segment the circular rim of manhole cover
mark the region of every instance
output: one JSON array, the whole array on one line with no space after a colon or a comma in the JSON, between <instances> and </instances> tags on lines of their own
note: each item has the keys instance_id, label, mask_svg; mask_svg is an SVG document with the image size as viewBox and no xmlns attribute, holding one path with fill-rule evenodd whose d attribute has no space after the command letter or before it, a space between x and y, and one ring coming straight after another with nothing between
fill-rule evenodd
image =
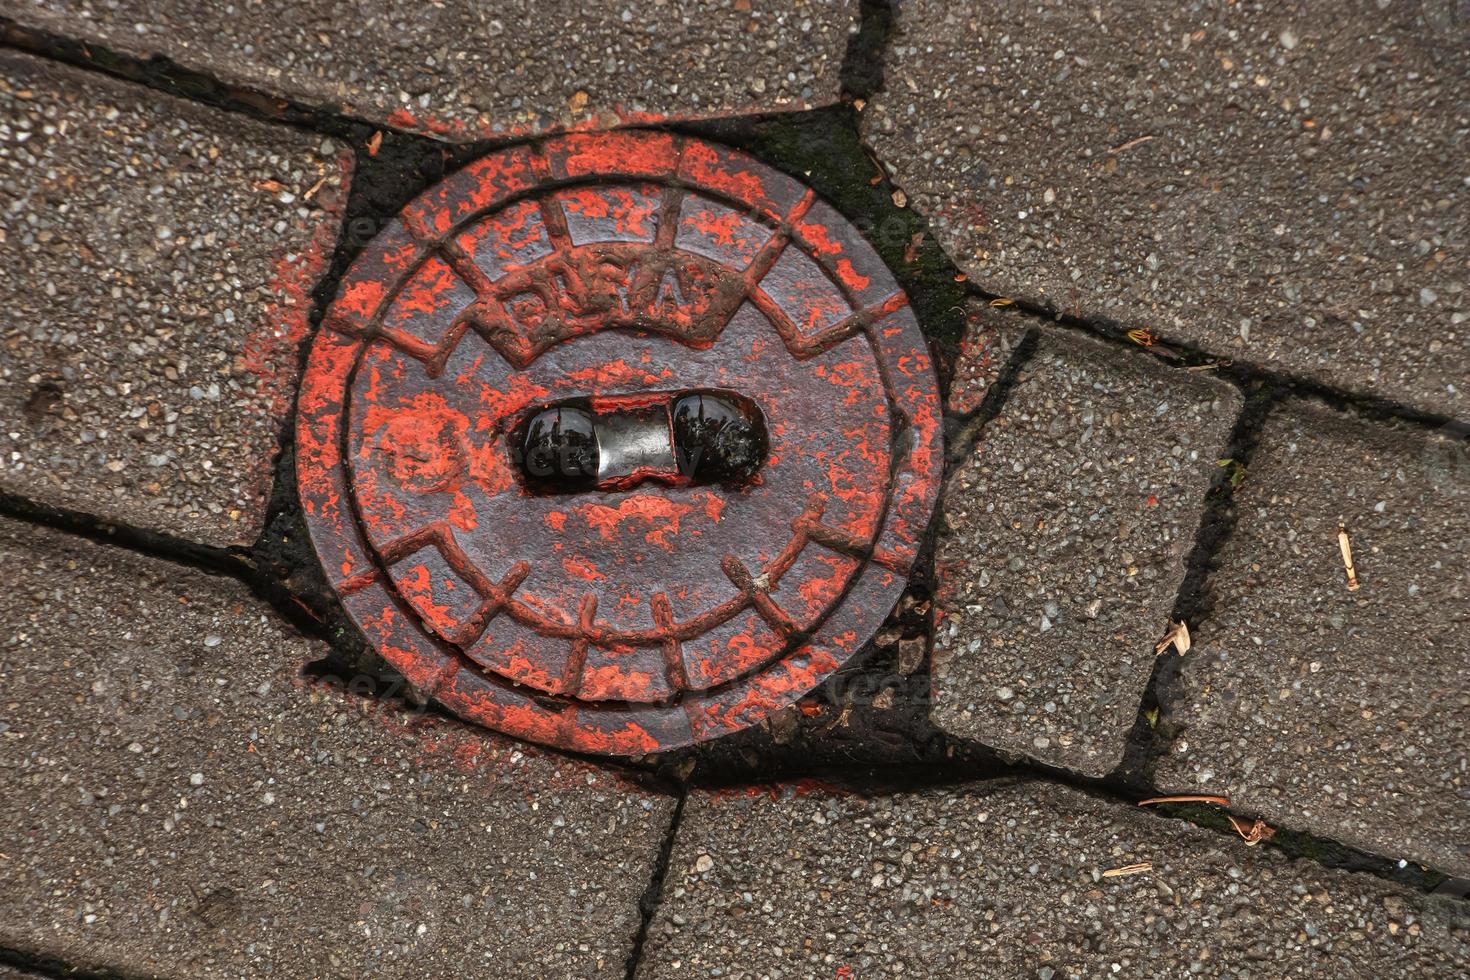
<instances>
[{"instance_id":1,"label":"circular rim of manhole cover","mask_svg":"<svg viewBox=\"0 0 1470 980\"><path fill-rule=\"evenodd\" d=\"M565 136L488 154L424 192L383 228L347 271L312 347L299 398L296 468L306 523L328 579L368 641L415 686L458 715L516 737L591 753L640 756L743 730L816 688L871 638L899 599L935 503L942 461L939 401L930 355L905 295L875 252L839 213L798 182L726 146L653 130ZM534 493L516 479L507 434L527 411L575 396L612 400L692 389L732 390L760 405L770 432L766 465L746 487L646 482L562 497Z\"/></svg>"}]
</instances>

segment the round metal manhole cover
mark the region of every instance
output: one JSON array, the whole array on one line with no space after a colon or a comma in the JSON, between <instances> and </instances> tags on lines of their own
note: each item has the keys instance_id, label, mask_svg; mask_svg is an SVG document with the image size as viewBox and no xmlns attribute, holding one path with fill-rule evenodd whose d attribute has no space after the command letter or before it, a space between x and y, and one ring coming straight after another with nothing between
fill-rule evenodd
<instances>
[{"instance_id":1,"label":"round metal manhole cover","mask_svg":"<svg viewBox=\"0 0 1470 980\"><path fill-rule=\"evenodd\" d=\"M298 409L298 475L308 527L329 579L369 641L413 683L460 716L526 739L593 753L643 755L747 728L816 687L871 637L898 599L934 504L942 459L937 389L928 351L902 290L854 228L806 187L729 148L658 132L571 136L487 155L421 195L378 235L349 270L311 351Z\"/></svg>"}]
</instances>

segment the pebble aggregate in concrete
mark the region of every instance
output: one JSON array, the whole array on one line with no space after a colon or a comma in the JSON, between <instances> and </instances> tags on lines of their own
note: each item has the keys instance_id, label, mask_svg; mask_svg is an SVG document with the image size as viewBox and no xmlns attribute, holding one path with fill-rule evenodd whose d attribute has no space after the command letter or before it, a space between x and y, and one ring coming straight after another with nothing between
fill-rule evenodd
<instances>
[{"instance_id":1,"label":"pebble aggregate in concrete","mask_svg":"<svg viewBox=\"0 0 1470 980\"><path fill-rule=\"evenodd\" d=\"M359 1L349 11L323 0L201 4L185 0L17 0L10 15L28 26L96 43L144 59L158 55L223 81L408 130L458 141L567 128L605 128L619 124L794 109L837 101L843 55L857 19L857 0L702 0L686 3L644 0L595 5L564 0L450 0L406 6L386 0Z\"/></svg>"},{"instance_id":2,"label":"pebble aggregate in concrete","mask_svg":"<svg viewBox=\"0 0 1470 980\"><path fill-rule=\"evenodd\" d=\"M933 671L935 722L950 733L1090 775L1105 775L1119 764L1155 659L1155 644L1165 633L1205 505L1206 493L1241 402L1237 389L1217 380L1162 366L1150 358L1070 334L1048 331L968 459L957 468L945 493L936 554L939 618L936 628Z\"/></svg>"},{"instance_id":3,"label":"pebble aggregate in concrete","mask_svg":"<svg viewBox=\"0 0 1470 980\"><path fill-rule=\"evenodd\" d=\"M1470 121L1470 21L1454 0L1167 2L1098 3L916 0L902 4L886 65L887 87L864 112L863 134L962 269L984 289L1066 312L1159 331L1215 353L1456 417L1470 415L1470 252L1470 179L1464 165Z\"/></svg>"},{"instance_id":4,"label":"pebble aggregate in concrete","mask_svg":"<svg viewBox=\"0 0 1470 980\"><path fill-rule=\"evenodd\" d=\"M10 572L0 607L0 732L0 945L88 970L137 976L623 977L640 919L638 907L673 812L673 799L645 791L606 769L553 755L433 716L421 716L302 677L302 667L324 651L295 636L234 582L9 521L0 522L0 561Z\"/></svg>"},{"instance_id":5,"label":"pebble aggregate in concrete","mask_svg":"<svg viewBox=\"0 0 1470 980\"><path fill-rule=\"evenodd\" d=\"M1234 976L1458 976L1470 968L1470 914L1463 903L1421 896L1376 878L1288 860L1270 847L1248 848L1238 839L1050 784L1006 780L873 798L807 785L693 794L686 803L638 975L645 980L688 978L1036 977L1040 978ZM1104 878L1105 871L1139 863L1152 865L1142 873Z\"/></svg>"},{"instance_id":6,"label":"pebble aggregate in concrete","mask_svg":"<svg viewBox=\"0 0 1470 980\"><path fill-rule=\"evenodd\" d=\"M1470 645L1470 445L1462 439L1359 421L1310 402L1291 402L1269 417L1245 481L1235 495L1236 524L1210 579L1212 615L1197 627L1197 642L1174 689L1163 693L1163 727L1176 735L1172 752L1159 764L1158 782L1170 790L1219 792L1271 822L1349 843L1374 853L1426 863L1445 873L1470 877L1470 688L1465 675ZM1340 525L1348 531L1359 589L1349 590L1338 539Z\"/></svg>"},{"instance_id":7,"label":"pebble aggregate in concrete","mask_svg":"<svg viewBox=\"0 0 1470 980\"><path fill-rule=\"evenodd\" d=\"M0 304L7 314L0 328L0 489L38 502L222 546L252 542L262 524L281 428L292 401L314 284L335 243L351 160L327 139L205 108L135 86L9 51L0 55Z\"/></svg>"}]
</instances>

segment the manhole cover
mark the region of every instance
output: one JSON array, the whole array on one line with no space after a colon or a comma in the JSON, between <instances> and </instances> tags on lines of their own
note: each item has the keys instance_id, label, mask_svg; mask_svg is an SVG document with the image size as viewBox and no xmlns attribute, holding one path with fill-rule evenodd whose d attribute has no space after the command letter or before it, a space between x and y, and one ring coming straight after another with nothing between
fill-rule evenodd
<instances>
[{"instance_id":1,"label":"manhole cover","mask_svg":"<svg viewBox=\"0 0 1470 980\"><path fill-rule=\"evenodd\" d=\"M327 575L370 642L411 681L458 715L524 738L593 753L644 754L744 729L813 689L866 642L896 602L933 506L941 462L938 400L929 355L902 290L852 226L805 187L729 148L656 132L572 136L488 155L420 196L370 244L348 273L313 348L300 399L297 467L307 522Z\"/></svg>"}]
</instances>

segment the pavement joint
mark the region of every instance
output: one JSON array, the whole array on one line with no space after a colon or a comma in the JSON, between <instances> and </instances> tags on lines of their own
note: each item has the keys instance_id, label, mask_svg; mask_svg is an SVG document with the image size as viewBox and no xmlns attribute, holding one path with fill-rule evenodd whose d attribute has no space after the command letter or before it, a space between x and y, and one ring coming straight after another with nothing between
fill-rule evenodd
<instances>
[{"instance_id":1,"label":"pavement joint","mask_svg":"<svg viewBox=\"0 0 1470 980\"><path fill-rule=\"evenodd\" d=\"M228 85L210 75L181 66L160 55L145 60L93 43L84 43L53 33L21 25L9 17L0 17L0 45L125 81L132 82L175 97L319 135L327 135L355 142L358 135L365 140L376 127L368 122L329 110L300 104L275 95L245 87Z\"/></svg>"},{"instance_id":2,"label":"pavement joint","mask_svg":"<svg viewBox=\"0 0 1470 980\"><path fill-rule=\"evenodd\" d=\"M81 969L53 956L10 947L0 947L0 977L4 977L3 968L9 967L22 972L27 976L42 977L52 980L150 980L146 975L110 970Z\"/></svg>"},{"instance_id":3,"label":"pavement joint","mask_svg":"<svg viewBox=\"0 0 1470 980\"><path fill-rule=\"evenodd\" d=\"M1025 334L1000 370L994 382L988 387L981 403L971 412L951 419L952 433L946 437L946 462L952 471L955 464L968 458L982 438L985 427L1004 410L1006 400L1012 389L1021 378L1043 335L1038 328L1032 327Z\"/></svg>"},{"instance_id":4,"label":"pavement joint","mask_svg":"<svg viewBox=\"0 0 1470 980\"><path fill-rule=\"evenodd\" d=\"M967 293L974 298L988 302L1002 300L1025 316L1105 341L1140 355L1153 357L1167 366L1183 371L1209 369L1214 375L1245 390L1252 386L1265 386L1279 391L1282 398L1294 395L1319 399L1338 406L1349 406L1368 421L1398 420L1420 427L1435 429L1451 427L1470 432L1470 423L1445 414L1431 412L1391 399L1365 392L1342 389L1302 375L1229 358L1167 333L1150 333L1151 345L1146 346L1130 338L1130 331L1107 317L1066 314L1027 300L1000 296L968 283ZM1158 347L1163 354L1150 354L1151 347Z\"/></svg>"},{"instance_id":5,"label":"pavement joint","mask_svg":"<svg viewBox=\"0 0 1470 980\"><path fill-rule=\"evenodd\" d=\"M594 10L531 4L519 11L468 4L439 4L406 22L389 8L360 11L350 36L322 42L321 22L306 10L200 10L191 5L125 7L114 3L83 11L66 4L33 3L11 15L33 33L53 32L111 46L111 50L204 73L246 90L266 89L269 102L282 109L321 106L454 144L548 132L601 130L681 119L706 119L834 104L842 94L840 73L847 41L857 26L857 0L789 5L763 2L681 9L647 21L630 9L604 19ZM542 74L518 68L513 84L499 81L504 66L526 51L561 51Z\"/></svg>"},{"instance_id":6,"label":"pavement joint","mask_svg":"<svg viewBox=\"0 0 1470 980\"><path fill-rule=\"evenodd\" d=\"M1188 624L1192 629L1204 619L1210 604L1209 576L1217 557L1234 527L1233 495L1242 475L1247 479L1249 466L1267 416L1282 397L1277 391L1256 387L1246 391L1246 399L1220 456L1222 463L1206 496L1205 512L1197 528L1195 542L1187 560L1185 577L1179 589L1169 620ZM1161 707L1181 667L1182 657L1169 652L1157 658L1118 772L1137 772L1149 783L1153 762L1171 749L1172 737L1156 727L1162 715Z\"/></svg>"},{"instance_id":7,"label":"pavement joint","mask_svg":"<svg viewBox=\"0 0 1470 980\"><path fill-rule=\"evenodd\" d=\"M843 99L870 99L883 88L886 53L895 24L895 10L890 0L860 0L858 30L849 37L848 45L839 74Z\"/></svg>"},{"instance_id":8,"label":"pavement joint","mask_svg":"<svg viewBox=\"0 0 1470 980\"><path fill-rule=\"evenodd\" d=\"M683 790L728 791L747 789L774 789L792 781L835 786L861 794L877 796L1012 779L1052 784L1077 789L1122 808L1143 810L1160 820L1178 820L1237 841L1240 837L1228 818L1254 819L1256 815L1233 807L1193 804L1139 807L1137 801L1159 795L1157 787L1141 781L1121 778L1115 774L1094 778L1028 760L1001 762L986 747L954 738L955 755L946 763L928 766L921 772L912 767L834 769L776 774L759 780L699 773L690 777ZM1375 854L1332 839L1285 826L1275 826L1275 835L1256 846L1278 850L1294 859L1305 860L1322 867L1368 874L1428 894L1446 894L1464 899L1466 882L1436 869L1390 855Z\"/></svg>"},{"instance_id":9,"label":"pavement joint","mask_svg":"<svg viewBox=\"0 0 1470 980\"><path fill-rule=\"evenodd\" d=\"M679 786L677 798L667 831L655 861L648 887L639 900L640 920L628 958L626 974L627 980L634 980L642 960L649 929L662 897L663 891L689 791L688 784Z\"/></svg>"}]
</instances>

